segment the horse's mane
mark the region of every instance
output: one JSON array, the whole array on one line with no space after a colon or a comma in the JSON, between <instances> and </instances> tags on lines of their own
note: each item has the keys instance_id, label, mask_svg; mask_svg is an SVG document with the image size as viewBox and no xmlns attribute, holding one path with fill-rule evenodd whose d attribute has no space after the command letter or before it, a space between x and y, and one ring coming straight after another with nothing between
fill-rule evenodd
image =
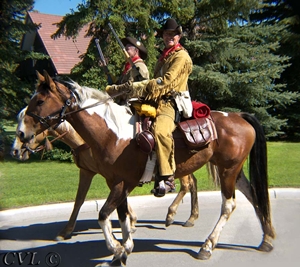
<instances>
[{"instance_id":1,"label":"horse's mane","mask_svg":"<svg viewBox=\"0 0 300 267\"><path fill-rule=\"evenodd\" d=\"M72 81L68 82L71 87L72 92L77 96L78 103L81 108L97 102L103 103L105 108L99 108L103 105L99 105L97 110L100 111L102 116L106 122L108 126L120 139L125 138L123 139L132 138L133 130L128 137L128 131L124 130L130 125L133 126L133 117L131 112L129 108L125 106L121 106L115 103L113 99L104 91L99 90L85 86L81 86L77 83L71 80ZM128 117L126 119L126 113Z\"/></svg>"},{"instance_id":2,"label":"horse's mane","mask_svg":"<svg viewBox=\"0 0 300 267\"><path fill-rule=\"evenodd\" d=\"M104 102L109 101L113 101L109 95L104 91L98 90L97 89L85 86L81 86L76 82L72 80L69 81L71 82L67 82L70 86L69 88L71 89L73 93L75 93L78 98L79 103L81 103L89 99L94 99L98 101L102 101Z\"/></svg>"}]
</instances>

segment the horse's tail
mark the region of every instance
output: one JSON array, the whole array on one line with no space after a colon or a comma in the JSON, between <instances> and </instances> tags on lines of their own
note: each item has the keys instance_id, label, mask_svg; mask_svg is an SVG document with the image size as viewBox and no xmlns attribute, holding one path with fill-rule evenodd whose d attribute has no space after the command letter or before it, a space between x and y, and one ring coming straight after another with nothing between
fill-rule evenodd
<instances>
[{"instance_id":1,"label":"horse's tail","mask_svg":"<svg viewBox=\"0 0 300 267\"><path fill-rule=\"evenodd\" d=\"M263 129L260 123L256 117L250 114L246 113L240 113L241 117L247 121L254 128L256 133L256 137L255 142L251 150L250 154L250 158L249 175L254 205L258 207L262 214L263 220L267 223L271 224L270 205L268 187L268 181L267 158L267 146L265 137Z\"/></svg>"},{"instance_id":2,"label":"horse's tail","mask_svg":"<svg viewBox=\"0 0 300 267\"><path fill-rule=\"evenodd\" d=\"M218 167L210 162L207 162L206 167L208 174L208 176L212 178L213 182L216 187L219 186L220 186L220 178L219 174Z\"/></svg>"}]
</instances>

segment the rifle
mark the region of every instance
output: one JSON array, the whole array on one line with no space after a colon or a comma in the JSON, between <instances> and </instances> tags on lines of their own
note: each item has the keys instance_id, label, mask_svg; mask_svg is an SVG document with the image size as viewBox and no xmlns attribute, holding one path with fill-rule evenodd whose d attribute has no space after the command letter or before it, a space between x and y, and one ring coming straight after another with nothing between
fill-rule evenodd
<instances>
[{"instance_id":1,"label":"rifle","mask_svg":"<svg viewBox=\"0 0 300 267\"><path fill-rule=\"evenodd\" d=\"M106 61L103 54L99 43L99 39L95 39L96 46L98 50L104 71L107 77L108 83L110 85L114 84L113 83L113 80L108 68L107 65Z\"/></svg>"},{"instance_id":2,"label":"rifle","mask_svg":"<svg viewBox=\"0 0 300 267\"><path fill-rule=\"evenodd\" d=\"M124 54L126 58L126 59L130 64L133 69L138 70L136 71L140 74L135 77L136 79L136 81L140 81L144 80L144 79L140 73L139 70L133 62L131 58L125 48L123 44L116 33L111 23L108 23L108 25L116 39Z\"/></svg>"}]
</instances>

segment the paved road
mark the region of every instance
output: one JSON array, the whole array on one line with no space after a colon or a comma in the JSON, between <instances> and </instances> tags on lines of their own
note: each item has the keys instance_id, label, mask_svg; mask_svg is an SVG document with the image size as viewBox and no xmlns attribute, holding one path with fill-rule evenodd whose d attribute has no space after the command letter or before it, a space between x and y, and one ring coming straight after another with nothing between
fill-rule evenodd
<instances>
[{"instance_id":1,"label":"paved road","mask_svg":"<svg viewBox=\"0 0 300 267\"><path fill-rule=\"evenodd\" d=\"M261 241L262 233L259 223L251 206L241 193L237 192L237 207L223 231L218 244L210 260L204 261L196 259L196 254L215 224L219 216L221 199L219 192L205 192L199 193L200 217L193 228L182 228L182 224L188 218L190 210L190 195L186 196L179 208L173 225L166 229L164 222L168 207L176 195L170 194L162 198L156 198L152 196L136 197L130 197L129 201L139 217L136 232L133 236L135 245L134 250L127 260L127 266L134 267L163 266L167 267L188 266L201 266L228 267L237 266L250 267L271 266L290 267L299 266L300 258L299 246L300 240L300 189L270 189L273 221L277 234L277 238L274 243L274 250L270 253L262 253L255 250ZM51 241L67 221L72 209L72 203L27 208L0 212L0 266L26 266L93 267L101 264L105 267L105 262L113 258L107 249L102 232L97 223L98 209L103 205L103 201L87 201L81 210L75 232L71 239L59 242ZM115 236L121 238L117 217L114 212L112 219ZM59 265L55 264L55 257L59 253Z\"/></svg>"}]
</instances>

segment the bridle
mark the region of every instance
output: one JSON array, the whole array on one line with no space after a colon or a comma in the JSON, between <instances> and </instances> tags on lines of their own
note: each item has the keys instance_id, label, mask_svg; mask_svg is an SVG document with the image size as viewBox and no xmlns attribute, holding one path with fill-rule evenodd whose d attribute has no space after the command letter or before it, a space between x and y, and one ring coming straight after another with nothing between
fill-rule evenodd
<instances>
[{"instance_id":1,"label":"bridle","mask_svg":"<svg viewBox=\"0 0 300 267\"><path fill-rule=\"evenodd\" d=\"M26 112L26 115L30 116L38 120L40 124L46 127L45 130L51 128L51 127L55 130L61 123L65 121L67 116L71 114L75 113L100 105L105 104L108 100L113 99L117 97L126 93L128 92L124 92L124 91L109 97L105 100L96 102L96 103L87 106L68 112L66 112L67 108L71 106L73 98L74 99L76 103L77 99L74 92L68 87L70 94L70 96L65 102L61 109L47 116L43 117L29 111ZM58 120L58 122L53 126L48 123L48 122L52 120ZM55 80L54 82L58 90L60 91L60 89Z\"/></svg>"},{"instance_id":2,"label":"bridle","mask_svg":"<svg viewBox=\"0 0 300 267\"><path fill-rule=\"evenodd\" d=\"M59 110L47 116L43 117L29 111L26 112L26 115L30 116L38 120L40 124L41 124L47 128L45 129L49 129L51 126L48 122L51 120L60 120L51 128L55 129L64 121L66 116L70 114L68 113L66 113L67 108L71 106L73 97L74 98L76 102L76 98L75 95L72 90L68 90L70 91L70 96L65 102L62 108Z\"/></svg>"},{"instance_id":3,"label":"bridle","mask_svg":"<svg viewBox=\"0 0 300 267\"><path fill-rule=\"evenodd\" d=\"M34 154L41 151L42 149L43 151L46 147L46 145L41 145L39 146L35 149L31 149L28 145L28 143L23 143L23 144L21 148L26 150L33 154ZM69 133L69 131L65 131L65 132L48 142L52 143L57 140L60 139L68 133Z\"/></svg>"}]
</instances>

